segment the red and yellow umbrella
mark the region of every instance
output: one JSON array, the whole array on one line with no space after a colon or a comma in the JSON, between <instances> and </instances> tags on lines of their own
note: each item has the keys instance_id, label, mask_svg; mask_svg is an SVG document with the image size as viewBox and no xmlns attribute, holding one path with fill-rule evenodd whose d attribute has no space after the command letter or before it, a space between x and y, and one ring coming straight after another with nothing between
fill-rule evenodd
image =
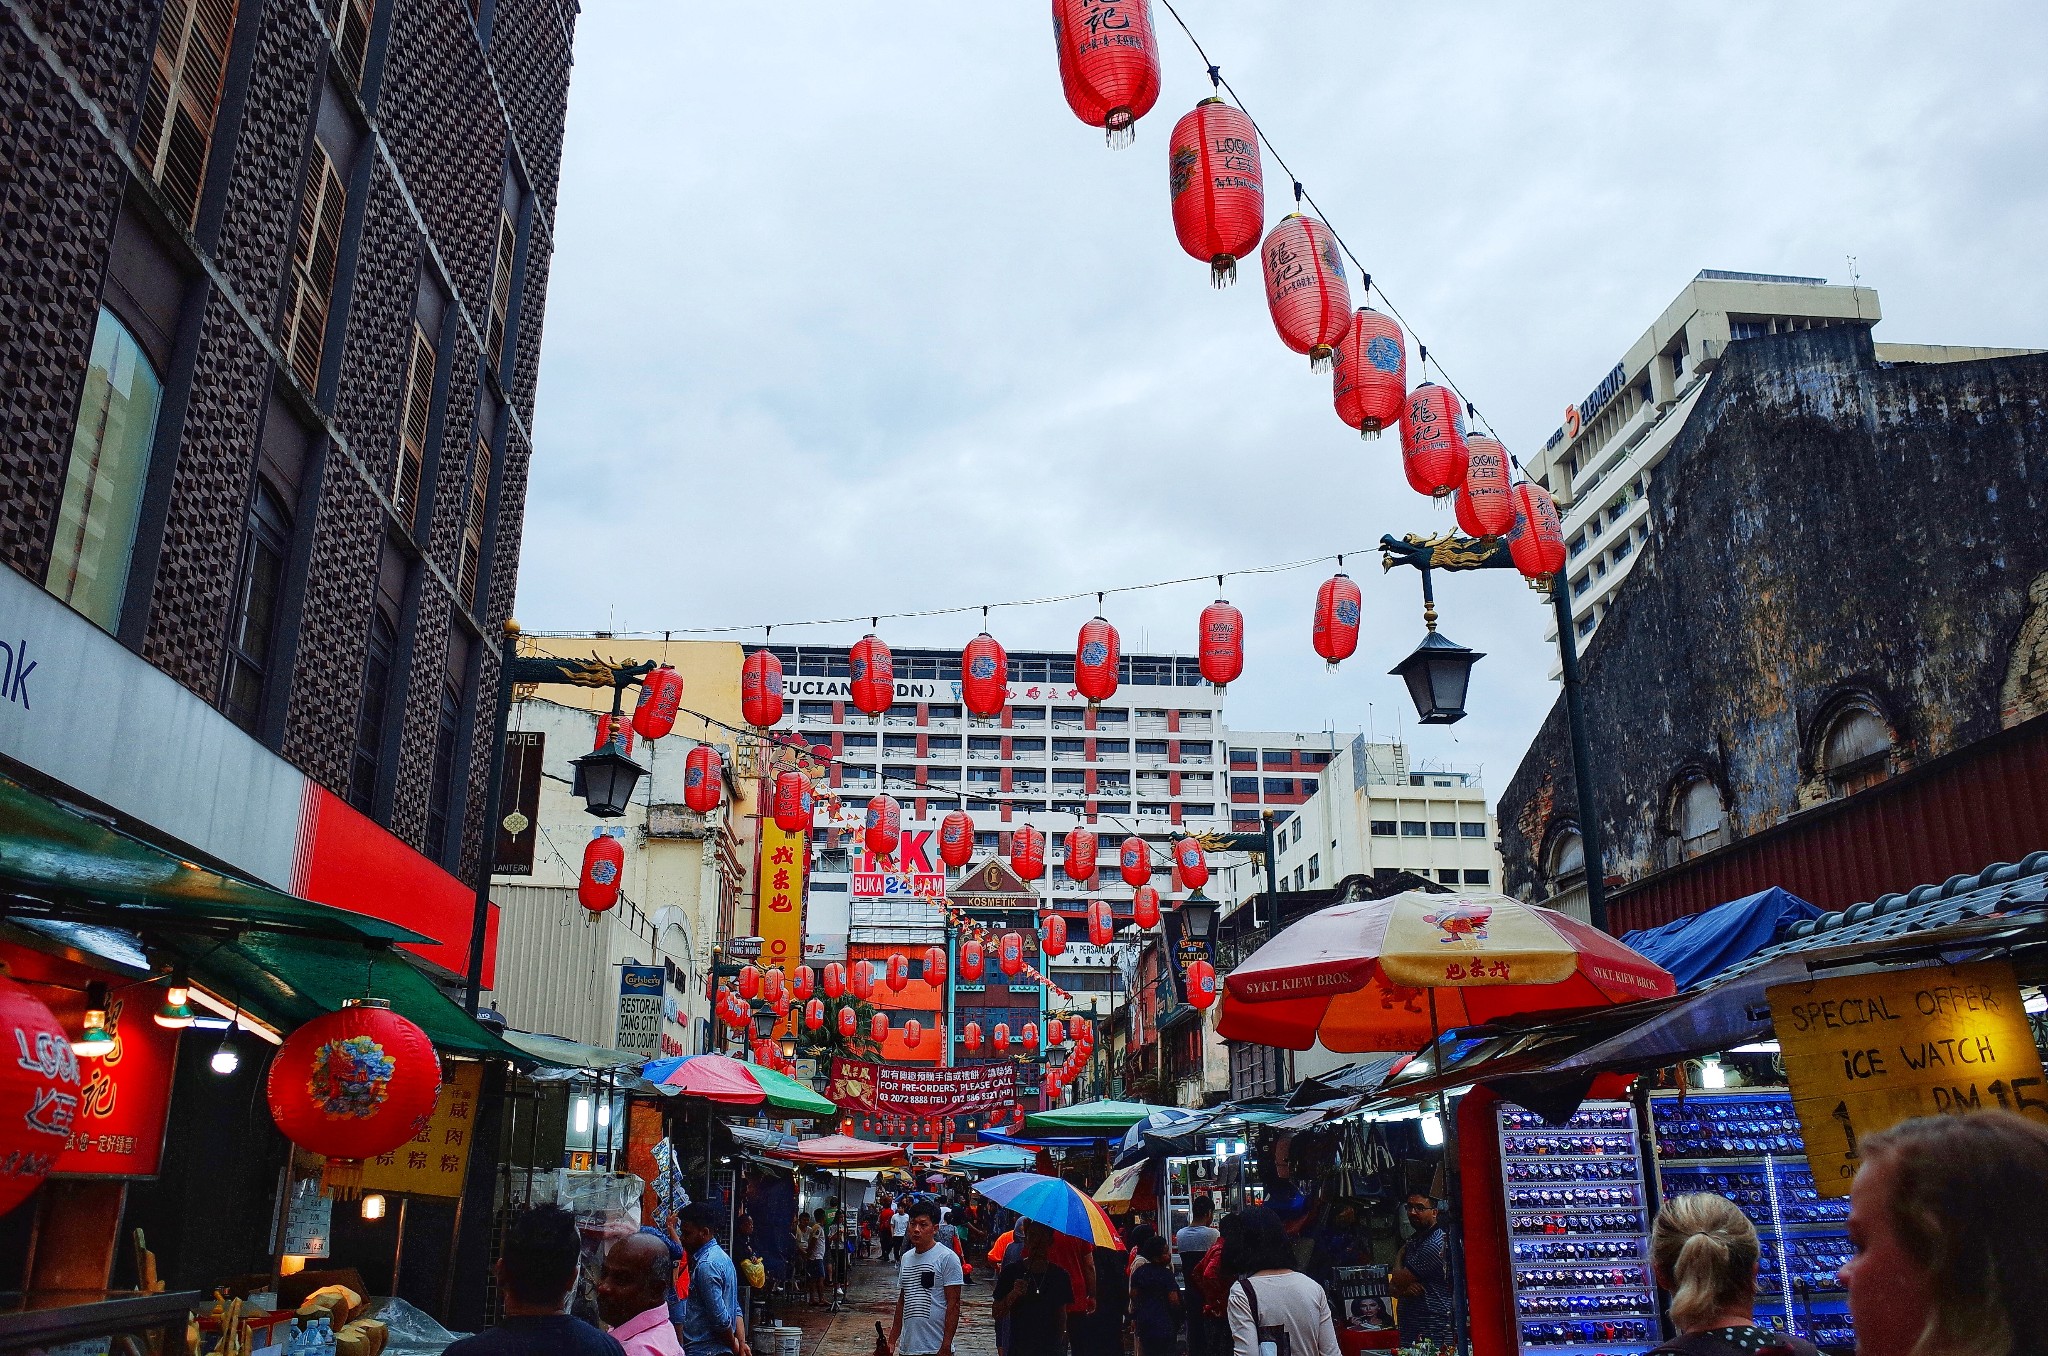
<instances>
[{"instance_id":1,"label":"red and yellow umbrella","mask_svg":"<svg viewBox=\"0 0 2048 1356\"><path fill-rule=\"evenodd\" d=\"M1441 1031L1526 1012L1575 1010L1666 996L1676 991L1671 974L1606 934L1555 911L1496 894L1434 894L1410 891L1379 900L1333 905L1290 926L1232 971L1225 980L1220 1032L1224 1038L1303 1050L1317 1042L1338 1053L1414 1049Z\"/></svg>"}]
</instances>

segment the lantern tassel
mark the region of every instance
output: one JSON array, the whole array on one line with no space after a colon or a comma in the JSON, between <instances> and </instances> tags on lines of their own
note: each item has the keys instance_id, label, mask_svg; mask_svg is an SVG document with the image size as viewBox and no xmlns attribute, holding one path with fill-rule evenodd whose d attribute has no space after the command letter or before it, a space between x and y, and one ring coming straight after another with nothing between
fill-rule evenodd
<instances>
[{"instance_id":1,"label":"lantern tassel","mask_svg":"<svg viewBox=\"0 0 2048 1356\"><path fill-rule=\"evenodd\" d=\"M1106 142L1111 150L1125 149L1134 143L1136 118L1128 107L1120 107L1111 110L1105 119L1104 126Z\"/></svg>"},{"instance_id":2,"label":"lantern tassel","mask_svg":"<svg viewBox=\"0 0 2048 1356\"><path fill-rule=\"evenodd\" d=\"M354 1199L360 1194L363 1178L363 1160L330 1157L326 1160L322 1173L322 1195L345 1201Z\"/></svg>"},{"instance_id":3,"label":"lantern tassel","mask_svg":"<svg viewBox=\"0 0 2048 1356\"><path fill-rule=\"evenodd\" d=\"M1370 421L1361 424L1359 431L1363 440L1376 440L1381 436L1382 426Z\"/></svg>"},{"instance_id":4,"label":"lantern tassel","mask_svg":"<svg viewBox=\"0 0 2048 1356\"><path fill-rule=\"evenodd\" d=\"M1309 351L1310 362L1312 373L1328 373L1333 367L1334 349L1327 345L1317 345Z\"/></svg>"},{"instance_id":5,"label":"lantern tassel","mask_svg":"<svg viewBox=\"0 0 2048 1356\"><path fill-rule=\"evenodd\" d=\"M1233 285L1237 279L1237 261L1235 257L1227 254L1221 254L1214 257L1211 262L1212 272L1212 287L1219 290Z\"/></svg>"}]
</instances>

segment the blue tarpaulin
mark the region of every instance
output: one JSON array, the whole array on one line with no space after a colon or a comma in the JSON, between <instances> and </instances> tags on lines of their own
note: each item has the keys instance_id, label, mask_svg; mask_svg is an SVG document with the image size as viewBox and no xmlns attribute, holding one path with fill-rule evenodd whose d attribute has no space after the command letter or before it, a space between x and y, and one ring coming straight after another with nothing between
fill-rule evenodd
<instances>
[{"instance_id":1,"label":"blue tarpaulin","mask_svg":"<svg viewBox=\"0 0 2048 1356\"><path fill-rule=\"evenodd\" d=\"M1781 940L1794 923L1821 916L1818 908L1778 887L1771 888L1653 928L1630 932L1621 938L1623 943L1672 973L1679 990L1691 989Z\"/></svg>"}]
</instances>

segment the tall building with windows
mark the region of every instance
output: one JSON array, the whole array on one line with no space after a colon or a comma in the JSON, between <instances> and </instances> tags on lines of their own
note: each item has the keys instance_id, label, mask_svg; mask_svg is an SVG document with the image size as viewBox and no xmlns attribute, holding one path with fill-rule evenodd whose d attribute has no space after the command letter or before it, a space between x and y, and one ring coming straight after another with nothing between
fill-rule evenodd
<instances>
[{"instance_id":1,"label":"tall building with windows","mask_svg":"<svg viewBox=\"0 0 2048 1356\"><path fill-rule=\"evenodd\" d=\"M1240 832L1260 832L1263 810L1274 809L1277 819L1283 821L1318 791L1326 768L1353 736L1331 730L1303 733L1238 730L1228 730L1227 749L1231 829Z\"/></svg>"},{"instance_id":2,"label":"tall building with windows","mask_svg":"<svg viewBox=\"0 0 2048 1356\"><path fill-rule=\"evenodd\" d=\"M576 3L572 0L190 0L17 0L0 17L7 114L0 126L0 366L9 376L0 407L0 614L28 685L0 721L0 772L111 818L174 853L348 907L399 917L437 940L421 954L458 975L466 968L472 886L485 849L480 792L490 749L478 729L480 694L495 691L500 632L513 598Z\"/></svg>"},{"instance_id":3,"label":"tall building with windows","mask_svg":"<svg viewBox=\"0 0 2048 1356\"><path fill-rule=\"evenodd\" d=\"M1357 735L1341 748L1326 766L1319 787L1278 827L1275 880L1280 891L1328 890L1349 876L1405 871L1446 886L1474 890L1497 891L1501 878L1494 822L1478 777L1467 771L1413 765L1403 744L1369 742Z\"/></svg>"}]
</instances>

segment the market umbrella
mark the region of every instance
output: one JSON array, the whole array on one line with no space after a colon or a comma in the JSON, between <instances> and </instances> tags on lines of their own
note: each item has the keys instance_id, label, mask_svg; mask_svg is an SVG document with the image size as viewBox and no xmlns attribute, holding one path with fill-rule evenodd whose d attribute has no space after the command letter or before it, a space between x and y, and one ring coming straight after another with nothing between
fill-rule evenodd
<instances>
[{"instance_id":1,"label":"market umbrella","mask_svg":"<svg viewBox=\"0 0 2048 1356\"><path fill-rule=\"evenodd\" d=\"M952 1167L977 1171L1015 1171L1029 1168L1035 1161L1035 1155L1022 1150L991 1144L954 1154L949 1161Z\"/></svg>"},{"instance_id":2,"label":"market umbrella","mask_svg":"<svg viewBox=\"0 0 2048 1356\"><path fill-rule=\"evenodd\" d=\"M1190 1122L1203 1119L1202 1113L1180 1108L1160 1108L1151 1109L1143 1119L1133 1122L1123 1135L1116 1161L1119 1166L1132 1163L1155 1152L1154 1146L1147 1138L1147 1130L1169 1134Z\"/></svg>"},{"instance_id":3,"label":"market umbrella","mask_svg":"<svg viewBox=\"0 0 2048 1356\"><path fill-rule=\"evenodd\" d=\"M1414 1049L1447 1027L1474 1025L1518 1013L1582 1009L1666 996L1676 991L1670 974L1608 935L1559 913L1496 894L1437 894L1409 891L1378 900L1336 904L1290 925L1226 977L1219 1029L1222 1038L1303 1050L1318 1042L1339 1053Z\"/></svg>"},{"instance_id":4,"label":"market umbrella","mask_svg":"<svg viewBox=\"0 0 2048 1356\"><path fill-rule=\"evenodd\" d=\"M862 1140L839 1133L800 1141L795 1145L768 1151L771 1157L812 1166L836 1168L890 1167L904 1164L908 1160L905 1151L898 1145Z\"/></svg>"},{"instance_id":5,"label":"market umbrella","mask_svg":"<svg viewBox=\"0 0 2048 1356\"><path fill-rule=\"evenodd\" d=\"M1120 1235L1099 1204L1077 1188L1060 1178L1027 1172L1001 1174L975 1184L974 1190L1001 1206L1059 1232L1095 1246L1123 1247Z\"/></svg>"},{"instance_id":6,"label":"market umbrella","mask_svg":"<svg viewBox=\"0 0 2048 1356\"><path fill-rule=\"evenodd\" d=\"M837 1106L796 1080L767 1067L715 1054L656 1059L643 1066L642 1076L669 1094L688 1096L723 1105L770 1108L794 1116L816 1117L837 1115Z\"/></svg>"},{"instance_id":7,"label":"market umbrella","mask_svg":"<svg viewBox=\"0 0 2048 1356\"><path fill-rule=\"evenodd\" d=\"M1145 1175L1149 1165L1142 1161L1115 1170L1093 1194L1093 1199L1105 1209L1121 1213L1131 1208L1137 1199L1145 1190Z\"/></svg>"},{"instance_id":8,"label":"market umbrella","mask_svg":"<svg viewBox=\"0 0 2048 1356\"><path fill-rule=\"evenodd\" d=\"M1097 1100L1026 1115L1024 1125L1026 1133L1049 1132L1071 1134L1094 1132L1099 1139L1121 1136L1133 1125L1145 1120L1155 1112L1173 1110L1148 1104L1109 1100Z\"/></svg>"}]
</instances>

